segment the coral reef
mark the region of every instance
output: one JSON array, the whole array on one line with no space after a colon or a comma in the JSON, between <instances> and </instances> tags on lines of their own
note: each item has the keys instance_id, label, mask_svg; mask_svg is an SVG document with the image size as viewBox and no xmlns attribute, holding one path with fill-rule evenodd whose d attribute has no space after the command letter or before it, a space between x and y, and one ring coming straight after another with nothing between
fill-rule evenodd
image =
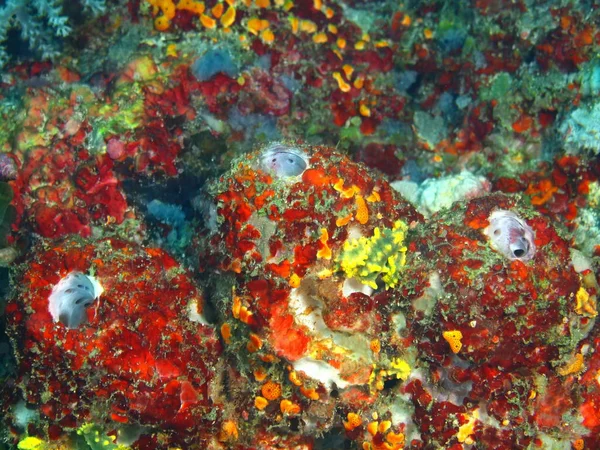
<instances>
[{"instance_id":1,"label":"coral reef","mask_svg":"<svg viewBox=\"0 0 600 450\"><path fill-rule=\"evenodd\" d=\"M599 448L600 425L598 286L600 247L598 121L600 10L584 1L496 2L311 0L110 0L7 0L0 8L0 356L0 448L52 448L407 449Z\"/></svg>"}]
</instances>

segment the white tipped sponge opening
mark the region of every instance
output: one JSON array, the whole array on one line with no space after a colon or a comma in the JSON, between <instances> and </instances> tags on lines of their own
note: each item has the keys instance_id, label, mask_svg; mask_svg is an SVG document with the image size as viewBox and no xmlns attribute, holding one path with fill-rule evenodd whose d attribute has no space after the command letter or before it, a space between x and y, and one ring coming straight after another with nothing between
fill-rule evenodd
<instances>
[{"instance_id":1,"label":"white tipped sponge opening","mask_svg":"<svg viewBox=\"0 0 600 450\"><path fill-rule=\"evenodd\" d=\"M77 271L73 271L59 281L53 288L49 298L49 311L53 318L54 322L59 322L69 329L73 329L77 328L87 320L87 316L86 309L102 294L103 289L97 279L93 277L85 275Z\"/></svg>"}]
</instances>

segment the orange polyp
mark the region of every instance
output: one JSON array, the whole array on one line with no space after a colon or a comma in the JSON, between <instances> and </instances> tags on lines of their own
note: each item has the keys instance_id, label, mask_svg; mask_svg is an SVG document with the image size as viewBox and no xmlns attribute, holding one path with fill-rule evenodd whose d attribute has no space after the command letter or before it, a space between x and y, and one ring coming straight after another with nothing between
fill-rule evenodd
<instances>
[{"instance_id":1,"label":"orange polyp","mask_svg":"<svg viewBox=\"0 0 600 450\"><path fill-rule=\"evenodd\" d=\"M357 209L355 217L357 221L361 224L367 224L369 217L368 209L365 201L362 195L357 194L355 197L355 202Z\"/></svg>"},{"instance_id":2,"label":"orange polyp","mask_svg":"<svg viewBox=\"0 0 600 450\"><path fill-rule=\"evenodd\" d=\"M169 29L170 25L170 21L168 20L166 16L158 16L154 21L154 25L156 30L161 31L165 31Z\"/></svg>"},{"instance_id":3,"label":"orange polyp","mask_svg":"<svg viewBox=\"0 0 600 450\"><path fill-rule=\"evenodd\" d=\"M255 403L254 401L255 406L258 410L262 410L265 409L268 404L268 400L263 397L259 396L255 398Z\"/></svg>"},{"instance_id":4,"label":"orange polyp","mask_svg":"<svg viewBox=\"0 0 600 450\"><path fill-rule=\"evenodd\" d=\"M310 34L315 33L317 30L317 25L313 22L309 20L301 20L299 26L300 30L306 32Z\"/></svg>"},{"instance_id":5,"label":"orange polyp","mask_svg":"<svg viewBox=\"0 0 600 450\"><path fill-rule=\"evenodd\" d=\"M194 3L190 11L199 16L203 14L205 10L205 4L202 2L197 2L199 3Z\"/></svg>"},{"instance_id":6,"label":"orange polyp","mask_svg":"<svg viewBox=\"0 0 600 450\"><path fill-rule=\"evenodd\" d=\"M254 333L250 333L249 338L250 340L247 346L248 352L253 353L262 348L263 344L261 338L257 335Z\"/></svg>"},{"instance_id":7,"label":"orange polyp","mask_svg":"<svg viewBox=\"0 0 600 450\"><path fill-rule=\"evenodd\" d=\"M238 428L235 422L231 420L227 420L223 422L221 428L221 432L219 435L219 440L222 442L227 442L236 441L239 436Z\"/></svg>"},{"instance_id":8,"label":"orange polyp","mask_svg":"<svg viewBox=\"0 0 600 450\"><path fill-rule=\"evenodd\" d=\"M290 287L295 288L299 287L299 286L301 282L301 278L295 273L294 273L290 276L289 281L289 283L288 283Z\"/></svg>"},{"instance_id":9,"label":"orange polyp","mask_svg":"<svg viewBox=\"0 0 600 450\"><path fill-rule=\"evenodd\" d=\"M349 81L354 71L354 69L351 65L347 64L344 64L342 68L346 77Z\"/></svg>"},{"instance_id":10,"label":"orange polyp","mask_svg":"<svg viewBox=\"0 0 600 450\"><path fill-rule=\"evenodd\" d=\"M247 25L248 31L255 35L258 35L258 33L268 28L270 23L266 20L256 18L252 18L248 20Z\"/></svg>"},{"instance_id":11,"label":"orange polyp","mask_svg":"<svg viewBox=\"0 0 600 450\"><path fill-rule=\"evenodd\" d=\"M176 6L177 9L186 10L192 6L194 2L193 0L180 0Z\"/></svg>"},{"instance_id":12,"label":"orange polyp","mask_svg":"<svg viewBox=\"0 0 600 450\"><path fill-rule=\"evenodd\" d=\"M351 86L343 80L342 76L340 72L334 72L332 75L335 80L337 81L339 89L343 92L348 92L351 90Z\"/></svg>"},{"instance_id":13,"label":"orange polyp","mask_svg":"<svg viewBox=\"0 0 600 450\"><path fill-rule=\"evenodd\" d=\"M222 3L217 3L211 10L211 12L214 18L216 19L220 19L223 13L224 7Z\"/></svg>"},{"instance_id":14,"label":"orange polyp","mask_svg":"<svg viewBox=\"0 0 600 450\"><path fill-rule=\"evenodd\" d=\"M378 430L378 425L379 425L377 421L371 421L367 426L367 431L373 436L375 436L377 434Z\"/></svg>"},{"instance_id":15,"label":"orange polyp","mask_svg":"<svg viewBox=\"0 0 600 450\"><path fill-rule=\"evenodd\" d=\"M303 395L308 398L312 400L319 400L320 396L319 395L314 388L310 388L300 387L300 390Z\"/></svg>"},{"instance_id":16,"label":"orange polyp","mask_svg":"<svg viewBox=\"0 0 600 450\"><path fill-rule=\"evenodd\" d=\"M302 384L302 382L298 376L297 372L293 371L291 371L288 376L288 378L292 384L296 385L297 386L301 386Z\"/></svg>"},{"instance_id":17,"label":"orange polyp","mask_svg":"<svg viewBox=\"0 0 600 450\"><path fill-rule=\"evenodd\" d=\"M362 103L359 108L359 112L361 116L366 117L370 117L371 115L371 111L369 107L366 104Z\"/></svg>"},{"instance_id":18,"label":"orange polyp","mask_svg":"<svg viewBox=\"0 0 600 450\"><path fill-rule=\"evenodd\" d=\"M356 89L362 89L362 88L364 84L364 76L362 75L358 75L353 84Z\"/></svg>"},{"instance_id":19,"label":"orange polyp","mask_svg":"<svg viewBox=\"0 0 600 450\"><path fill-rule=\"evenodd\" d=\"M220 329L222 337L226 344L230 344L231 340L231 326L227 323L223 323L223 324Z\"/></svg>"},{"instance_id":20,"label":"orange polyp","mask_svg":"<svg viewBox=\"0 0 600 450\"><path fill-rule=\"evenodd\" d=\"M336 191L340 193L343 198L352 198L357 191L357 190L356 186L352 186L348 188L344 188L344 180L340 178L333 186Z\"/></svg>"},{"instance_id":21,"label":"orange polyp","mask_svg":"<svg viewBox=\"0 0 600 450\"><path fill-rule=\"evenodd\" d=\"M240 315L241 308L242 306L240 297L234 295L233 300L232 309L232 313L234 318L239 319Z\"/></svg>"},{"instance_id":22,"label":"orange polyp","mask_svg":"<svg viewBox=\"0 0 600 450\"><path fill-rule=\"evenodd\" d=\"M267 371L262 367L259 367L253 371L253 374L256 381L261 382L265 380L268 375Z\"/></svg>"},{"instance_id":23,"label":"orange polyp","mask_svg":"<svg viewBox=\"0 0 600 450\"><path fill-rule=\"evenodd\" d=\"M303 182L316 186L324 186L329 184L330 179L326 172L321 168L315 168L313 169L308 169L303 173L302 178Z\"/></svg>"},{"instance_id":24,"label":"orange polyp","mask_svg":"<svg viewBox=\"0 0 600 450\"><path fill-rule=\"evenodd\" d=\"M281 396L281 384L271 381L267 381L261 388L262 396L268 400L275 400Z\"/></svg>"},{"instance_id":25,"label":"orange polyp","mask_svg":"<svg viewBox=\"0 0 600 450\"><path fill-rule=\"evenodd\" d=\"M362 425L362 419L358 414L354 413L348 413L347 417L347 421L343 422L345 430L351 431Z\"/></svg>"},{"instance_id":26,"label":"orange polyp","mask_svg":"<svg viewBox=\"0 0 600 450\"><path fill-rule=\"evenodd\" d=\"M231 26L235 21L236 15L236 11L234 7L230 6L221 17L220 19L221 25L225 28L227 28Z\"/></svg>"},{"instance_id":27,"label":"orange polyp","mask_svg":"<svg viewBox=\"0 0 600 450\"><path fill-rule=\"evenodd\" d=\"M212 18L204 14L201 14L200 19L200 21L203 26L208 29L214 29L216 26L216 21Z\"/></svg>"},{"instance_id":28,"label":"orange polyp","mask_svg":"<svg viewBox=\"0 0 600 450\"><path fill-rule=\"evenodd\" d=\"M397 433L397 434L392 431L390 431L386 436L386 440L390 443L392 444L403 445L405 441L405 438L403 433Z\"/></svg>"},{"instance_id":29,"label":"orange polyp","mask_svg":"<svg viewBox=\"0 0 600 450\"><path fill-rule=\"evenodd\" d=\"M170 20L174 18L176 8L174 4L171 0L164 0L156 3L156 4L163 14L165 16Z\"/></svg>"},{"instance_id":30,"label":"orange polyp","mask_svg":"<svg viewBox=\"0 0 600 450\"><path fill-rule=\"evenodd\" d=\"M448 342L453 353L458 353L462 347L462 343L461 340L463 336L460 330L452 330L443 332L443 338Z\"/></svg>"},{"instance_id":31,"label":"orange polyp","mask_svg":"<svg viewBox=\"0 0 600 450\"><path fill-rule=\"evenodd\" d=\"M260 36L264 43L270 43L274 42L274 35L273 31L269 29L266 29L262 31Z\"/></svg>"},{"instance_id":32,"label":"orange polyp","mask_svg":"<svg viewBox=\"0 0 600 450\"><path fill-rule=\"evenodd\" d=\"M381 349L381 344L379 339L373 339L370 343L370 348L372 352L376 354L380 353Z\"/></svg>"},{"instance_id":33,"label":"orange polyp","mask_svg":"<svg viewBox=\"0 0 600 450\"><path fill-rule=\"evenodd\" d=\"M287 399L283 399L280 403L280 409L282 413L290 415L294 415L300 413L301 409L299 405L293 403L289 400Z\"/></svg>"},{"instance_id":34,"label":"orange polyp","mask_svg":"<svg viewBox=\"0 0 600 450\"><path fill-rule=\"evenodd\" d=\"M533 124L533 120L530 116L524 115L523 116L513 123L512 126L513 130L518 133L523 133L530 129Z\"/></svg>"},{"instance_id":35,"label":"orange polyp","mask_svg":"<svg viewBox=\"0 0 600 450\"><path fill-rule=\"evenodd\" d=\"M571 361L564 366L558 369L559 375L564 376L580 373L584 368L584 358L582 354L578 352Z\"/></svg>"},{"instance_id":36,"label":"orange polyp","mask_svg":"<svg viewBox=\"0 0 600 450\"><path fill-rule=\"evenodd\" d=\"M270 0L255 0L255 3L257 7L265 9L270 7Z\"/></svg>"},{"instance_id":37,"label":"orange polyp","mask_svg":"<svg viewBox=\"0 0 600 450\"><path fill-rule=\"evenodd\" d=\"M352 219L353 218L353 214L351 213L347 215L347 216L336 219L336 226L340 227L343 226L347 225Z\"/></svg>"},{"instance_id":38,"label":"orange polyp","mask_svg":"<svg viewBox=\"0 0 600 450\"><path fill-rule=\"evenodd\" d=\"M243 305L240 309L239 314L239 319L244 323L248 324L251 322L253 313L250 311L244 306Z\"/></svg>"},{"instance_id":39,"label":"orange polyp","mask_svg":"<svg viewBox=\"0 0 600 450\"><path fill-rule=\"evenodd\" d=\"M318 44L327 43L328 41L327 35L325 33L321 32L314 35L313 36L313 42Z\"/></svg>"},{"instance_id":40,"label":"orange polyp","mask_svg":"<svg viewBox=\"0 0 600 450\"><path fill-rule=\"evenodd\" d=\"M562 16L560 19L560 25L563 30L567 30L571 26L572 22L571 17L569 16Z\"/></svg>"},{"instance_id":41,"label":"orange polyp","mask_svg":"<svg viewBox=\"0 0 600 450\"><path fill-rule=\"evenodd\" d=\"M293 34L297 34L297 33L299 29L299 19L296 17L290 17L290 19L289 19Z\"/></svg>"},{"instance_id":42,"label":"orange polyp","mask_svg":"<svg viewBox=\"0 0 600 450\"><path fill-rule=\"evenodd\" d=\"M319 240L322 246L317 252L317 258L320 259L327 259L327 260L331 259L332 253L331 249L328 245L328 241L329 237L328 232L326 228L321 228L321 235Z\"/></svg>"},{"instance_id":43,"label":"orange polyp","mask_svg":"<svg viewBox=\"0 0 600 450\"><path fill-rule=\"evenodd\" d=\"M371 193L366 199L367 202L372 203L377 202L381 200L381 198L378 192L379 191L373 190Z\"/></svg>"}]
</instances>

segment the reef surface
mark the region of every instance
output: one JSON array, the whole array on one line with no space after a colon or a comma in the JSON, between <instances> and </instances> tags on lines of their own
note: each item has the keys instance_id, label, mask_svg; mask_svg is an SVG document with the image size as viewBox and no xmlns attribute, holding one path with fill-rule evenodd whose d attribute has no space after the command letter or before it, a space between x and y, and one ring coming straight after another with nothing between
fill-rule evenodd
<instances>
[{"instance_id":1,"label":"reef surface","mask_svg":"<svg viewBox=\"0 0 600 450\"><path fill-rule=\"evenodd\" d=\"M0 448L269 449L599 449L600 443L600 325L596 324L600 249L600 11L591 1L426 1L162 0L9 0L0 7L0 407Z\"/></svg>"}]
</instances>

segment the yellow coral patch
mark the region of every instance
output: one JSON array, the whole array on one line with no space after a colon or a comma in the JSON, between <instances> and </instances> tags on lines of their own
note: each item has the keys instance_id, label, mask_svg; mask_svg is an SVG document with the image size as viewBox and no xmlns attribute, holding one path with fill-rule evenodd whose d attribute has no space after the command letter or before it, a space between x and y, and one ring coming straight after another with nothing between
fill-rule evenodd
<instances>
[{"instance_id":1,"label":"yellow coral patch","mask_svg":"<svg viewBox=\"0 0 600 450\"><path fill-rule=\"evenodd\" d=\"M350 278L354 278L377 290L377 280L381 275L381 279L385 284L387 289L395 287L399 281L402 267L406 261L406 253L407 249L404 243L405 235L408 227L403 221L397 221L392 229L383 229L375 228L372 236L368 238L350 239L344 243L343 250L337 261L340 265L340 269Z\"/></svg>"},{"instance_id":2,"label":"yellow coral patch","mask_svg":"<svg viewBox=\"0 0 600 450\"><path fill-rule=\"evenodd\" d=\"M45 443L41 439L34 437L30 436L21 440L18 444L17 448L20 450L40 450L45 447Z\"/></svg>"},{"instance_id":3,"label":"yellow coral patch","mask_svg":"<svg viewBox=\"0 0 600 450\"><path fill-rule=\"evenodd\" d=\"M390 365L390 369L387 371L389 375L395 375L396 379L400 379L404 381L407 380L409 375L410 375L411 369L407 362L399 358L393 358Z\"/></svg>"}]
</instances>

